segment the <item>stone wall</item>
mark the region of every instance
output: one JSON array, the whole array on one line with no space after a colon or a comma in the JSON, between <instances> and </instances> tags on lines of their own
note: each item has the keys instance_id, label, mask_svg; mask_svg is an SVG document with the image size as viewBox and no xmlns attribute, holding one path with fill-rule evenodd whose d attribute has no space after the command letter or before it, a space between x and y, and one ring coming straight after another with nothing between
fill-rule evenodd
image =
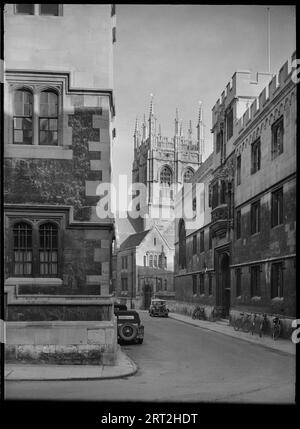
<instances>
[{"instance_id":1,"label":"stone wall","mask_svg":"<svg viewBox=\"0 0 300 429\"><path fill-rule=\"evenodd\" d=\"M116 320L114 316L113 321L99 322L93 321L89 322L83 321L61 322L57 321L53 322L49 321L40 322L6 322L6 337L7 341L5 346L6 362L15 362L45 364L75 364L114 365L116 361L117 345L117 339Z\"/></svg>"}]
</instances>

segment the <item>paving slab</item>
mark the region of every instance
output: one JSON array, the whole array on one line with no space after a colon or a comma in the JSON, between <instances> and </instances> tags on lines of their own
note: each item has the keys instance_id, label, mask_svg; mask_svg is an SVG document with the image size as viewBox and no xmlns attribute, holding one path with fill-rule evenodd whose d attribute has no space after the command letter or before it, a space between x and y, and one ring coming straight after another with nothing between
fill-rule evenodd
<instances>
[{"instance_id":1,"label":"paving slab","mask_svg":"<svg viewBox=\"0 0 300 429\"><path fill-rule=\"evenodd\" d=\"M118 347L116 365L112 366L104 365L57 365L29 364L9 363L5 364L5 381L38 381L61 380L81 380L104 379L127 377L134 374L137 370L137 365Z\"/></svg>"},{"instance_id":2,"label":"paving slab","mask_svg":"<svg viewBox=\"0 0 300 429\"><path fill-rule=\"evenodd\" d=\"M287 339L278 339L274 341L270 336L263 336L261 339L257 333L252 334L239 331L235 331L233 327L227 322L219 321L215 322L200 320L194 320L189 316L183 315L176 313L170 312L169 317L188 324L204 329L216 332L236 338L249 342L261 345L268 348L282 352L294 355L296 352L296 345L291 340Z\"/></svg>"}]
</instances>

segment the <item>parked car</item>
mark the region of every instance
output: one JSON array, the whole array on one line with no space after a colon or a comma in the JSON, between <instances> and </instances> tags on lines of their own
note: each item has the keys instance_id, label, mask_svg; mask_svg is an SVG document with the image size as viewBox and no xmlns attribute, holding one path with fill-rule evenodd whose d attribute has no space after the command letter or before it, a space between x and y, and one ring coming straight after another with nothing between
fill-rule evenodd
<instances>
[{"instance_id":1,"label":"parked car","mask_svg":"<svg viewBox=\"0 0 300 429\"><path fill-rule=\"evenodd\" d=\"M127 311L127 306L125 304L115 303L114 304L114 314L116 314L116 312L123 311Z\"/></svg>"},{"instance_id":2,"label":"parked car","mask_svg":"<svg viewBox=\"0 0 300 429\"><path fill-rule=\"evenodd\" d=\"M161 299L152 299L151 302L149 310L149 315L151 316L155 316L168 317L169 310L166 305L166 301Z\"/></svg>"},{"instance_id":3,"label":"parked car","mask_svg":"<svg viewBox=\"0 0 300 429\"><path fill-rule=\"evenodd\" d=\"M118 339L127 342L135 342L139 344L143 344L144 334L144 327L141 323L140 316L136 311L132 310L126 311L119 311L115 313L117 317L117 325Z\"/></svg>"}]
</instances>

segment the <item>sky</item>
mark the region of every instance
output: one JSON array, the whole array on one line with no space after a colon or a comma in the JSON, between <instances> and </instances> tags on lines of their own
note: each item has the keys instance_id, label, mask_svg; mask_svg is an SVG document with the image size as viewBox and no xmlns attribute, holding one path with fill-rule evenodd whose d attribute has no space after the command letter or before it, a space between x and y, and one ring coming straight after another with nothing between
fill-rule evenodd
<instances>
[{"instance_id":1,"label":"sky","mask_svg":"<svg viewBox=\"0 0 300 429\"><path fill-rule=\"evenodd\" d=\"M118 175L127 173L130 183L133 157L133 135L136 117L141 121L145 112L147 120L149 115L150 93L154 95L155 114L161 126L162 134L171 138L174 134L175 109L179 108L179 116L183 121L185 133L191 119L195 137L199 102L202 101L205 127L205 159L212 151L211 118L211 110L236 70L244 70L268 72L267 40L268 30L267 6L255 5L244 6L228 5L116 5L117 29L117 42L114 49L114 89L116 108L115 126L117 133L113 150L113 183L118 186ZM271 72L276 74L296 48L295 6L270 6L270 36Z\"/></svg>"}]
</instances>

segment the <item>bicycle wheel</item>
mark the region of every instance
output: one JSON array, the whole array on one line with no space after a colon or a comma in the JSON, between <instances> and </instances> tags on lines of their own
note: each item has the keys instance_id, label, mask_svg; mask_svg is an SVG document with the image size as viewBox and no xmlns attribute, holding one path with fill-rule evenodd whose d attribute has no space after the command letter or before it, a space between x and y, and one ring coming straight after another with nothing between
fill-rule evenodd
<instances>
[{"instance_id":1,"label":"bicycle wheel","mask_svg":"<svg viewBox=\"0 0 300 429\"><path fill-rule=\"evenodd\" d=\"M240 317L238 320L237 318L234 322L233 326L235 331L237 331L241 328L242 320Z\"/></svg>"},{"instance_id":2,"label":"bicycle wheel","mask_svg":"<svg viewBox=\"0 0 300 429\"><path fill-rule=\"evenodd\" d=\"M276 325L272 330L272 336L273 340L277 340L278 339L280 335L281 329L280 325Z\"/></svg>"},{"instance_id":3,"label":"bicycle wheel","mask_svg":"<svg viewBox=\"0 0 300 429\"><path fill-rule=\"evenodd\" d=\"M242 326L242 330L245 332L249 332L251 328L251 321L249 320L245 320Z\"/></svg>"}]
</instances>

